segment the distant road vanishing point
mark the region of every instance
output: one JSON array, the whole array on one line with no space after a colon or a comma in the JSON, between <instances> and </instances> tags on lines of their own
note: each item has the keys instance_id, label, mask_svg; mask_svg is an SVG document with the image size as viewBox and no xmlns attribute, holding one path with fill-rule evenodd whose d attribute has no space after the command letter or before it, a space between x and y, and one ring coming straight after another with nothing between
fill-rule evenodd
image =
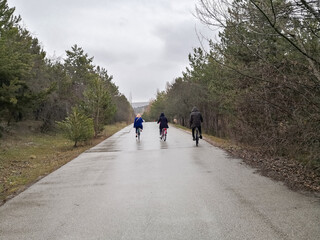
<instances>
[{"instance_id":1,"label":"distant road vanishing point","mask_svg":"<svg viewBox=\"0 0 320 240\"><path fill-rule=\"evenodd\" d=\"M149 103L150 102L136 102L131 104L134 110L135 114L139 114L137 113L143 114L145 110L148 107Z\"/></svg>"}]
</instances>

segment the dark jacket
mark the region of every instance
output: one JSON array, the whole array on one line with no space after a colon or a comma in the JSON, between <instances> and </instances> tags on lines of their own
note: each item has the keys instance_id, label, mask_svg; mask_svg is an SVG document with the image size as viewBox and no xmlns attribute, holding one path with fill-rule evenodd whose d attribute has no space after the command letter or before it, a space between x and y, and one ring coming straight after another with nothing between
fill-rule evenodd
<instances>
[{"instance_id":1,"label":"dark jacket","mask_svg":"<svg viewBox=\"0 0 320 240\"><path fill-rule=\"evenodd\" d=\"M143 125L142 124L144 120L140 117L138 118L137 116L134 121L134 126L132 127L136 128L140 128L143 129Z\"/></svg>"},{"instance_id":2,"label":"dark jacket","mask_svg":"<svg viewBox=\"0 0 320 240\"><path fill-rule=\"evenodd\" d=\"M190 127L192 128L197 127L201 127L201 122L203 122L203 119L201 114L197 108L195 107L194 106L190 115Z\"/></svg>"},{"instance_id":3,"label":"dark jacket","mask_svg":"<svg viewBox=\"0 0 320 240\"><path fill-rule=\"evenodd\" d=\"M168 123L168 121L164 114L165 113L161 113L161 114L157 123L160 123L159 126L160 129L165 128L169 128Z\"/></svg>"}]
</instances>

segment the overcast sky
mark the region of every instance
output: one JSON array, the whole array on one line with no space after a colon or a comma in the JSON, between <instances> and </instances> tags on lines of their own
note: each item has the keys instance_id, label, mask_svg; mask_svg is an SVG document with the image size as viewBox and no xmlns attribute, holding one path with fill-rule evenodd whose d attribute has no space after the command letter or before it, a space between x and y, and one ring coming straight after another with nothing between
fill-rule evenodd
<instances>
[{"instance_id":1,"label":"overcast sky","mask_svg":"<svg viewBox=\"0 0 320 240\"><path fill-rule=\"evenodd\" d=\"M106 68L121 92L129 98L131 93L133 102L148 101L156 96L157 89L164 90L167 82L171 82L182 73L188 65L188 55L194 47L199 47L200 43L197 35L197 31L209 38L213 37L213 32L203 25L193 15L197 0L8 0L9 6L17 8L14 14L22 16L22 23L40 42L49 57L65 57L65 51L70 49L75 44L83 48L90 57L94 57L94 64Z\"/></svg>"}]
</instances>

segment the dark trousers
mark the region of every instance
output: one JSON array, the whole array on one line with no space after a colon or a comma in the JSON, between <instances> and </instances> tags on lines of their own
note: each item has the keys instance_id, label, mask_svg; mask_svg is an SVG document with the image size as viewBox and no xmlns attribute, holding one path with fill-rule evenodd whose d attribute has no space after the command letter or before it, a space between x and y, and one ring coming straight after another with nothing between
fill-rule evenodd
<instances>
[{"instance_id":1,"label":"dark trousers","mask_svg":"<svg viewBox=\"0 0 320 240\"><path fill-rule=\"evenodd\" d=\"M136 135L138 132L138 128L140 127L137 127L136 130ZM141 127L140 129L142 129Z\"/></svg>"},{"instance_id":2,"label":"dark trousers","mask_svg":"<svg viewBox=\"0 0 320 240\"><path fill-rule=\"evenodd\" d=\"M192 129L192 135L194 139L195 137L195 129L196 127L195 127L193 128ZM199 134L202 135L201 128L201 126L198 126L197 128L199 129Z\"/></svg>"}]
</instances>

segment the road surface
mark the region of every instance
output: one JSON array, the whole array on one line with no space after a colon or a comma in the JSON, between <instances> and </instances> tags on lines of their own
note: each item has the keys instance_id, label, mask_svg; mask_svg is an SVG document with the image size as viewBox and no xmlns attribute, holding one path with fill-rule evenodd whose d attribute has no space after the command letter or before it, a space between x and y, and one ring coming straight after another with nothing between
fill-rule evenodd
<instances>
[{"instance_id":1,"label":"road surface","mask_svg":"<svg viewBox=\"0 0 320 240\"><path fill-rule=\"evenodd\" d=\"M156 123L145 123L140 142L135 140L134 130L130 125L100 144L96 146L41 180L19 195L0 207L0 240L26 239L39 240L105 239L150 240L159 239L186 240L259 239L295 239L300 240L320 239L320 207L319 198L290 191L282 184L261 176L252 169L242 164L241 160L229 157L225 152L203 141L196 148L190 134L173 127L169 128L167 142L161 142L158 136L158 127Z\"/></svg>"}]
</instances>

